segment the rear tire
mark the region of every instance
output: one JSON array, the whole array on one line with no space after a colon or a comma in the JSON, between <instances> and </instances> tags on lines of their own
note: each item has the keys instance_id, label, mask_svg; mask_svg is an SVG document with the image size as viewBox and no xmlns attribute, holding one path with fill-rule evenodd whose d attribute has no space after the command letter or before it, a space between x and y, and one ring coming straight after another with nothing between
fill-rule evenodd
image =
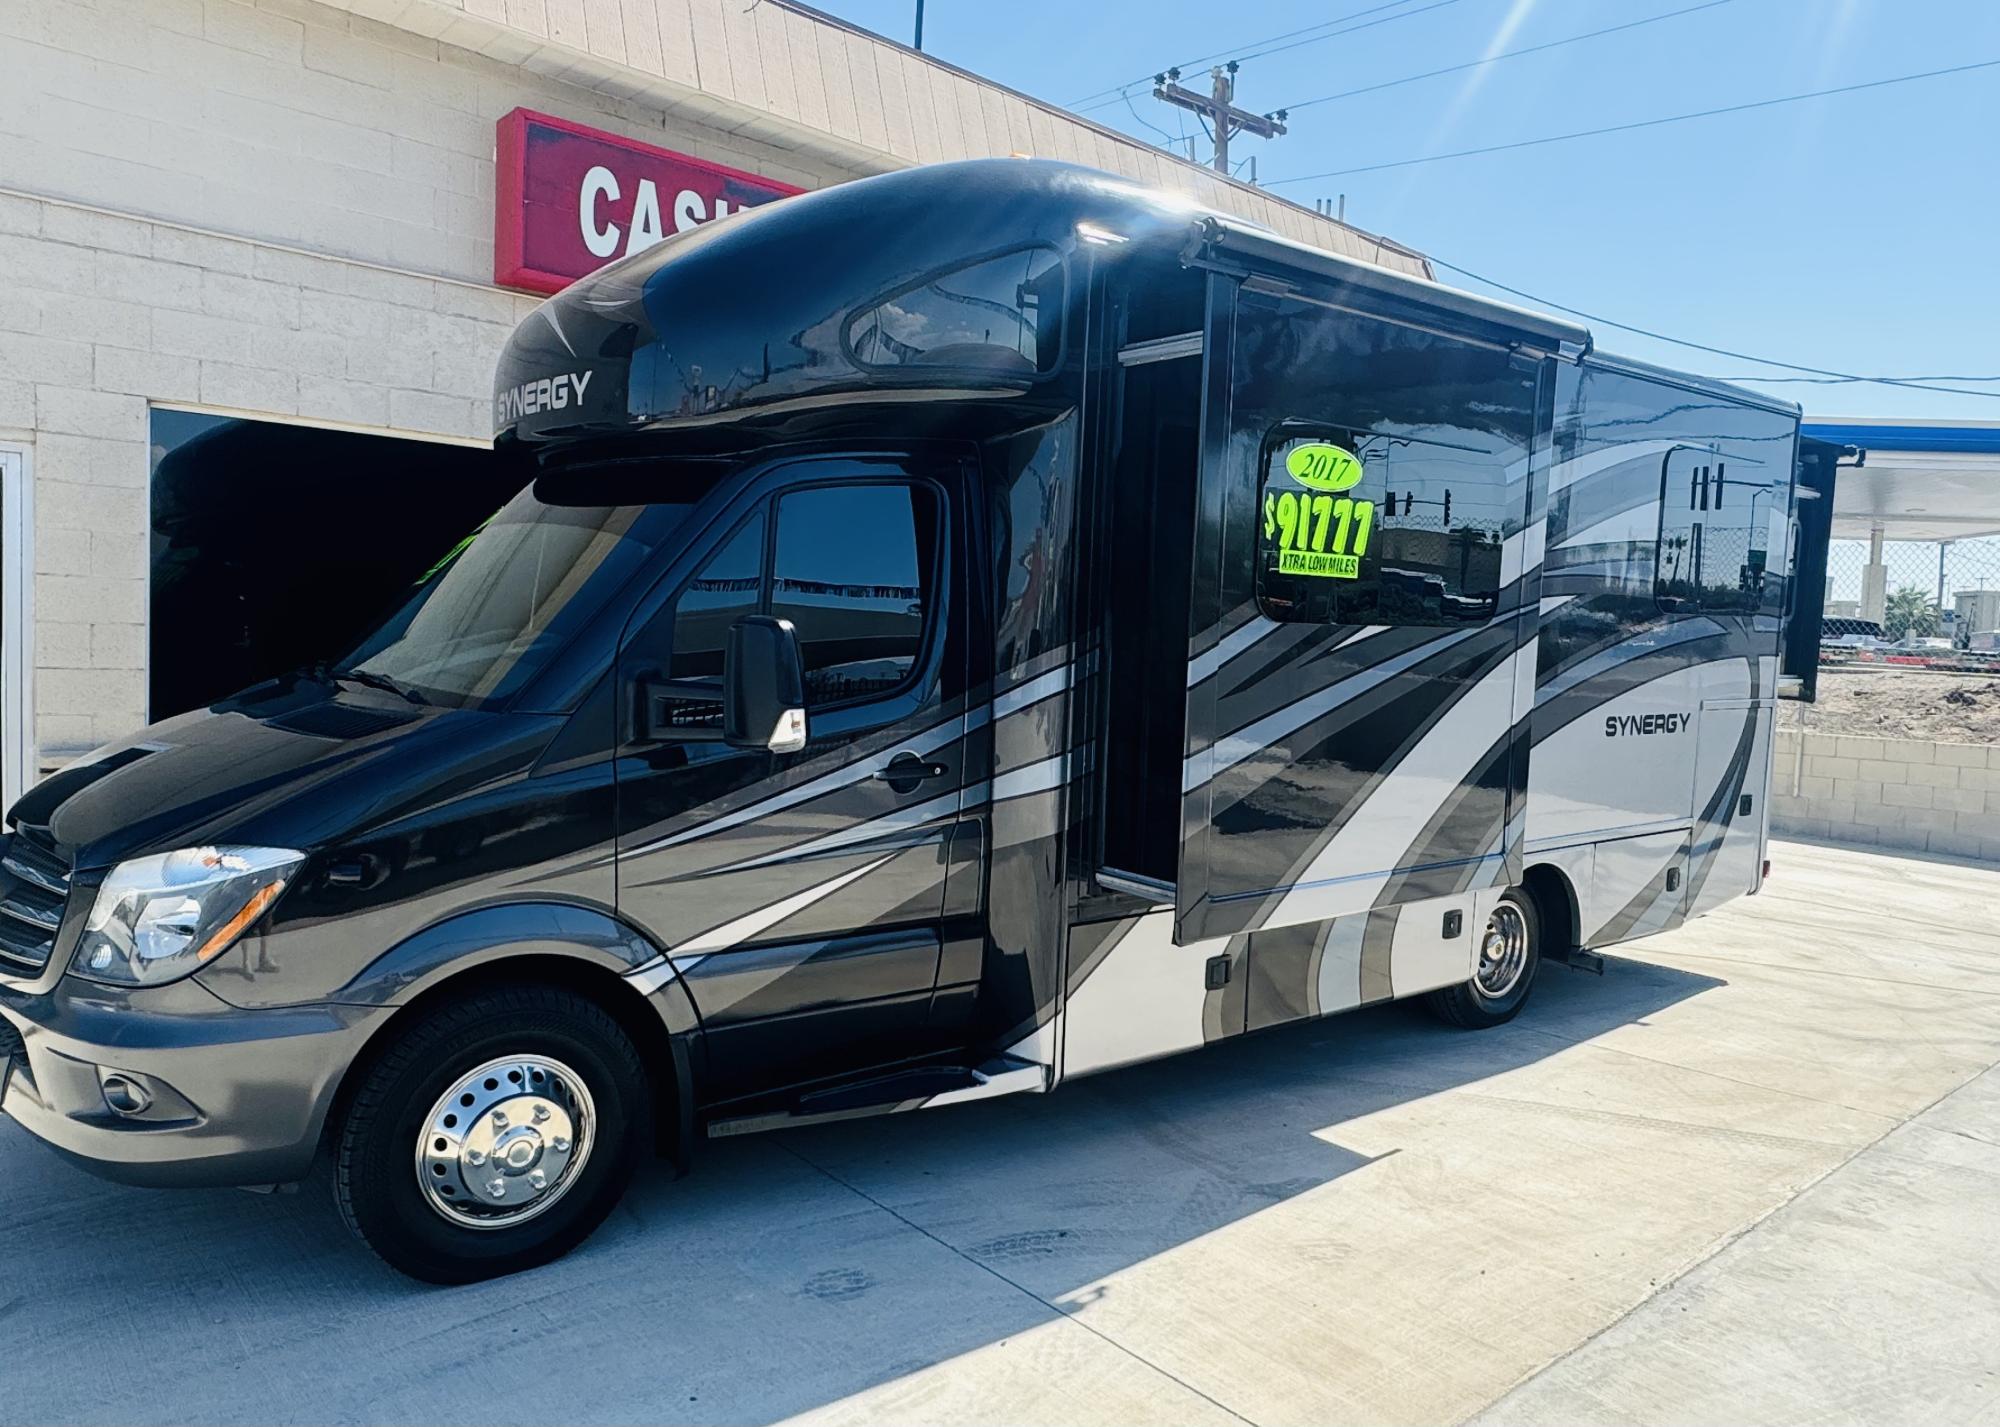
<instances>
[{"instance_id":1,"label":"rear tire","mask_svg":"<svg viewBox=\"0 0 2000 1427\"><path fill-rule=\"evenodd\" d=\"M1426 998L1427 1007L1444 1022L1462 1029L1482 1029L1504 1024L1518 1014L1531 993L1539 963L1541 921L1534 899L1522 888L1509 889L1493 907L1479 935L1479 958L1473 979L1463 984L1430 992Z\"/></svg>"},{"instance_id":2,"label":"rear tire","mask_svg":"<svg viewBox=\"0 0 2000 1427\"><path fill-rule=\"evenodd\" d=\"M352 1231L388 1264L415 1279L460 1285L552 1262L583 1241L613 1209L634 1172L652 1115L649 1083L637 1051L614 1019L587 997L550 987L491 988L431 1009L400 1031L367 1070L336 1131L335 1188L339 1210Z\"/></svg>"}]
</instances>

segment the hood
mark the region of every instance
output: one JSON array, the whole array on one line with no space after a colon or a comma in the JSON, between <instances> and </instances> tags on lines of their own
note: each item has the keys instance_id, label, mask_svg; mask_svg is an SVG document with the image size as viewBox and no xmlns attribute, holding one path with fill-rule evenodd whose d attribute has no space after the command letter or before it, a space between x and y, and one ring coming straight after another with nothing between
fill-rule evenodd
<instances>
[{"instance_id":1,"label":"hood","mask_svg":"<svg viewBox=\"0 0 2000 1427\"><path fill-rule=\"evenodd\" d=\"M56 848L79 871L186 846L228 842L311 850L446 793L451 787L527 768L563 721L560 717L412 705L387 692L348 688L301 676L264 683L220 704L159 723L97 751L39 783L8 812L8 824Z\"/></svg>"}]
</instances>

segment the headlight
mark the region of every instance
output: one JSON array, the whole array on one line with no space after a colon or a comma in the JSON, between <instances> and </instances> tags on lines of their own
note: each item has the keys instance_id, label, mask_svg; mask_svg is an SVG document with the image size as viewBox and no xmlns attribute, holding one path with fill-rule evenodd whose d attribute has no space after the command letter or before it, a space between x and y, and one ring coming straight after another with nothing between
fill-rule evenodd
<instances>
[{"instance_id":1,"label":"headlight","mask_svg":"<svg viewBox=\"0 0 2000 1427\"><path fill-rule=\"evenodd\" d=\"M127 861L116 865L99 889L72 962L72 972L90 979L123 985L156 985L184 977L227 949L279 897L304 855L297 851L251 847L201 847Z\"/></svg>"}]
</instances>

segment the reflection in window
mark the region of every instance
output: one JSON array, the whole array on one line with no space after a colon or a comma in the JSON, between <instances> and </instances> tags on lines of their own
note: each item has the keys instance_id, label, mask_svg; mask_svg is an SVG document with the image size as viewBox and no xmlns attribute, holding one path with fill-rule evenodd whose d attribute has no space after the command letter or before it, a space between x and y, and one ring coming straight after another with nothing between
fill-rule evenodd
<instances>
[{"instance_id":1,"label":"reflection in window","mask_svg":"<svg viewBox=\"0 0 2000 1427\"><path fill-rule=\"evenodd\" d=\"M1783 569L1789 521L1787 485L1774 483L1760 463L1706 449L1681 446L1668 454L1663 463L1655 588L1660 607L1669 612L1761 611L1775 615L1783 609Z\"/></svg>"},{"instance_id":2,"label":"reflection in window","mask_svg":"<svg viewBox=\"0 0 2000 1427\"><path fill-rule=\"evenodd\" d=\"M1506 468L1494 454L1480 448L1407 435L1323 428L1304 431L1287 427L1265 441L1256 568L1258 603L1267 617L1286 622L1435 625L1484 622L1497 610L1502 547L1509 498ZM1328 450L1359 462L1359 473L1322 474Z\"/></svg>"},{"instance_id":3,"label":"reflection in window","mask_svg":"<svg viewBox=\"0 0 2000 1427\"><path fill-rule=\"evenodd\" d=\"M158 720L216 701L265 679L344 654L400 605L455 544L508 501L531 475L491 450L153 408L150 415L153 464L151 499L149 716Z\"/></svg>"},{"instance_id":4,"label":"reflection in window","mask_svg":"<svg viewBox=\"0 0 2000 1427\"><path fill-rule=\"evenodd\" d=\"M677 679L721 679L728 629L739 619L758 610L763 559L764 522L761 511L743 524L680 591L675 607L670 677Z\"/></svg>"},{"instance_id":5,"label":"reflection in window","mask_svg":"<svg viewBox=\"0 0 2000 1427\"><path fill-rule=\"evenodd\" d=\"M1051 249L1033 247L974 263L934 277L861 312L850 323L847 336L858 359L875 366L967 366L1028 375L1052 369L1059 354L1064 275L1059 257Z\"/></svg>"},{"instance_id":6,"label":"reflection in window","mask_svg":"<svg viewBox=\"0 0 2000 1427\"><path fill-rule=\"evenodd\" d=\"M902 484L829 486L790 492L779 499L770 612L795 624L805 669L809 709L878 696L897 689L910 678L921 648L938 540L937 501L928 488Z\"/></svg>"},{"instance_id":7,"label":"reflection in window","mask_svg":"<svg viewBox=\"0 0 2000 1427\"><path fill-rule=\"evenodd\" d=\"M381 675L415 687L434 701L475 705L502 698L520 687L649 557L662 528L677 524L685 506L569 506L544 503L533 486L501 510L442 573L425 585L398 615L361 646L343 667Z\"/></svg>"}]
</instances>

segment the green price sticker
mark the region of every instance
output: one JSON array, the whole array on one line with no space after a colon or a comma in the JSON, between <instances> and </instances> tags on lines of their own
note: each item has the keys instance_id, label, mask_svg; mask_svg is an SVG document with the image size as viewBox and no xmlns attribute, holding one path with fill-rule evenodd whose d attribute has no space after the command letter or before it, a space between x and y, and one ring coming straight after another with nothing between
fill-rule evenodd
<instances>
[{"instance_id":1,"label":"green price sticker","mask_svg":"<svg viewBox=\"0 0 2000 1427\"><path fill-rule=\"evenodd\" d=\"M1374 520L1375 502L1308 492L1266 491L1264 502L1264 535L1267 542L1277 538L1279 574L1324 578L1355 579L1360 576L1360 559L1366 554Z\"/></svg>"},{"instance_id":2,"label":"green price sticker","mask_svg":"<svg viewBox=\"0 0 2000 1427\"><path fill-rule=\"evenodd\" d=\"M1292 448L1285 456L1287 472L1299 483L1317 491L1336 493L1350 489L1361 481L1364 473L1362 463L1353 453L1330 443L1310 442Z\"/></svg>"}]
</instances>

